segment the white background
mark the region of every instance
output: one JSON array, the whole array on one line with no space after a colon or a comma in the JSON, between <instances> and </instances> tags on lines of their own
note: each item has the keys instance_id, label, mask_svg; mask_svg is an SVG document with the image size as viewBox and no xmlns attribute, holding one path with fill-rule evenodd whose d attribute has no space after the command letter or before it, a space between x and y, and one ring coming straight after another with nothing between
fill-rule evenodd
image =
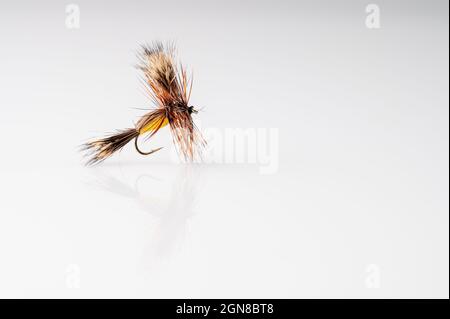
<instances>
[{"instance_id":1,"label":"white background","mask_svg":"<svg viewBox=\"0 0 450 319\"><path fill-rule=\"evenodd\" d=\"M66 28L65 1L0 1L0 142L0 297L130 297L177 298L249 297L253 298L350 297L449 297L449 210L448 19L448 1L379 1L381 29L366 28L366 1L103 1L74 1L80 7L80 29ZM85 168L77 147L87 139L115 129L129 127L150 104L138 81L135 54L139 44L159 39L176 41L180 59L195 72L192 104L205 109L197 116L203 128L277 128L279 133L278 151L271 153L279 168L273 175L260 175L261 163L178 165L171 160L169 131L165 129L151 145L167 147L151 157L141 157L129 146L109 161L92 168Z\"/></svg>"}]
</instances>

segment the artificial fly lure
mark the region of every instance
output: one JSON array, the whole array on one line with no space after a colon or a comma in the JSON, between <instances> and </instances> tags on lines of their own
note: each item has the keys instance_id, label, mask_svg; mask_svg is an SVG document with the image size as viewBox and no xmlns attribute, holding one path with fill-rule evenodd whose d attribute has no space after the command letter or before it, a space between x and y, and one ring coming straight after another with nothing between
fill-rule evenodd
<instances>
[{"instance_id":1,"label":"artificial fly lure","mask_svg":"<svg viewBox=\"0 0 450 319\"><path fill-rule=\"evenodd\" d=\"M174 142L186 161L192 161L196 155L200 155L201 149L206 143L192 119L192 115L198 112L194 107L189 105L189 101L192 87L192 77L189 81L186 71L181 64L177 67L175 63L174 46L164 46L161 42L156 42L151 45L143 45L139 54L139 63L137 67L142 73L143 84L153 103L155 108L141 117L136 123L135 127L118 131L105 137L88 142L83 145L82 149L89 158L86 164L91 165L101 162L120 150L133 139L136 150L142 155L149 155L163 149L161 147L145 152L138 147L138 138L146 134L149 139L165 126L169 124Z\"/></svg>"}]
</instances>

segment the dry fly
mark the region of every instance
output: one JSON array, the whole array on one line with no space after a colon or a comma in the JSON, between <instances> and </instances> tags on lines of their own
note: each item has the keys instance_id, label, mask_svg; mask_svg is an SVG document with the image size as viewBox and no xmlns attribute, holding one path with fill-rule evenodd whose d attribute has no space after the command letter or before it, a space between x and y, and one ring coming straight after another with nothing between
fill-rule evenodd
<instances>
[{"instance_id":1,"label":"dry fly","mask_svg":"<svg viewBox=\"0 0 450 319\"><path fill-rule=\"evenodd\" d=\"M139 62L137 67L142 73L142 78L146 91L154 104L154 108L140 118L133 128L124 129L98 139L86 143L81 147L88 157L87 165L99 163L123 148L128 143L134 139L135 148L141 155L149 155L161 149L162 147L145 152L138 147L138 138L146 134L150 138L156 134L163 126L169 125L176 148L187 161L192 161L196 155L200 155L201 149L206 144L192 118L192 114L196 114L197 110L189 104L192 86L192 78L188 79L186 70L180 63L177 68L174 55L174 46L156 42L151 45L144 45L138 54Z\"/></svg>"}]
</instances>

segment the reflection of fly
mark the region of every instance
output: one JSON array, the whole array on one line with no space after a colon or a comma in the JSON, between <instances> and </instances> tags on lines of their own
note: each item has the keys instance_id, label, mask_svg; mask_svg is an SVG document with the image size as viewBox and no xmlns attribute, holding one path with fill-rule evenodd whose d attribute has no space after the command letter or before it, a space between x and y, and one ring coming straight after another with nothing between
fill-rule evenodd
<instances>
[{"instance_id":1,"label":"reflection of fly","mask_svg":"<svg viewBox=\"0 0 450 319\"><path fill-rule=\"evenodd\" d=\"M156 108L140 118L134 128L121 130L115 134L91 141L83 145L83 149L89 157L87 165L95 164L104 160L123 147L134 138L136 150L143 155L150 155L163 147L144 152L138 148L138 136L149 133L148 138L150 138L163 127L169 124L174 141L186 160L192 161L199 152L201 147L205 146L205 142L193 121L191 115L197 113L193 106L189 106L189 101L192 85L192 79L188 81L186 70L180 65L179 70L174 63L174 46L165 46L157 41L152 46L143 46L139 55L140 61L138 67L143 73L143 80L146 91L150 96Z\"/></svg>"}]
</instances>

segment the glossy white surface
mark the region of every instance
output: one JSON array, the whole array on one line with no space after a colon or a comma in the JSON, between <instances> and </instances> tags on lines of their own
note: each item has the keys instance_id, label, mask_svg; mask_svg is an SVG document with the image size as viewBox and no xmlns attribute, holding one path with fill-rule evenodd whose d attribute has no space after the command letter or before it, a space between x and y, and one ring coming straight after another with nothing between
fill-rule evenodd
<instances>
[{"instance_id":1,"label":"glossy white surface","mask_svg":"<svg viewBox=\"0 0 450 319\"><path fill-rule=\"evenodd\" d=\"M45 0L39 4L1 3L0 18L0 87L0 135L2 148L0 162L0 297L124 297L185 298L244 297L248 298L353 297L448 297L449 251L448 173L448 3L444 1L380 2L383 22L380 30L369 30L364 26L365 4L357 1L336 2L259 2L216 4L196 1L191 4L136 2L126 4L80 1L81 27L77 30L66 30L64 5ZM162 132L153 143L167 148L147 159L136 154L131 146L109 161L91 169L83 166L76 146L91 136L130 125L141 112L132 107L148 107L148 101L139 89L134 54L137 44L157 38L177 40L180 58L195 69L193 104L206 109L198 115L203 128L278 128L279 139L273 154L279 168L272 174L260 175L261 164L176 164L170 159L168 131ZM169 15L175 21L160 28Z\"/></svg>"}]
</instances>

